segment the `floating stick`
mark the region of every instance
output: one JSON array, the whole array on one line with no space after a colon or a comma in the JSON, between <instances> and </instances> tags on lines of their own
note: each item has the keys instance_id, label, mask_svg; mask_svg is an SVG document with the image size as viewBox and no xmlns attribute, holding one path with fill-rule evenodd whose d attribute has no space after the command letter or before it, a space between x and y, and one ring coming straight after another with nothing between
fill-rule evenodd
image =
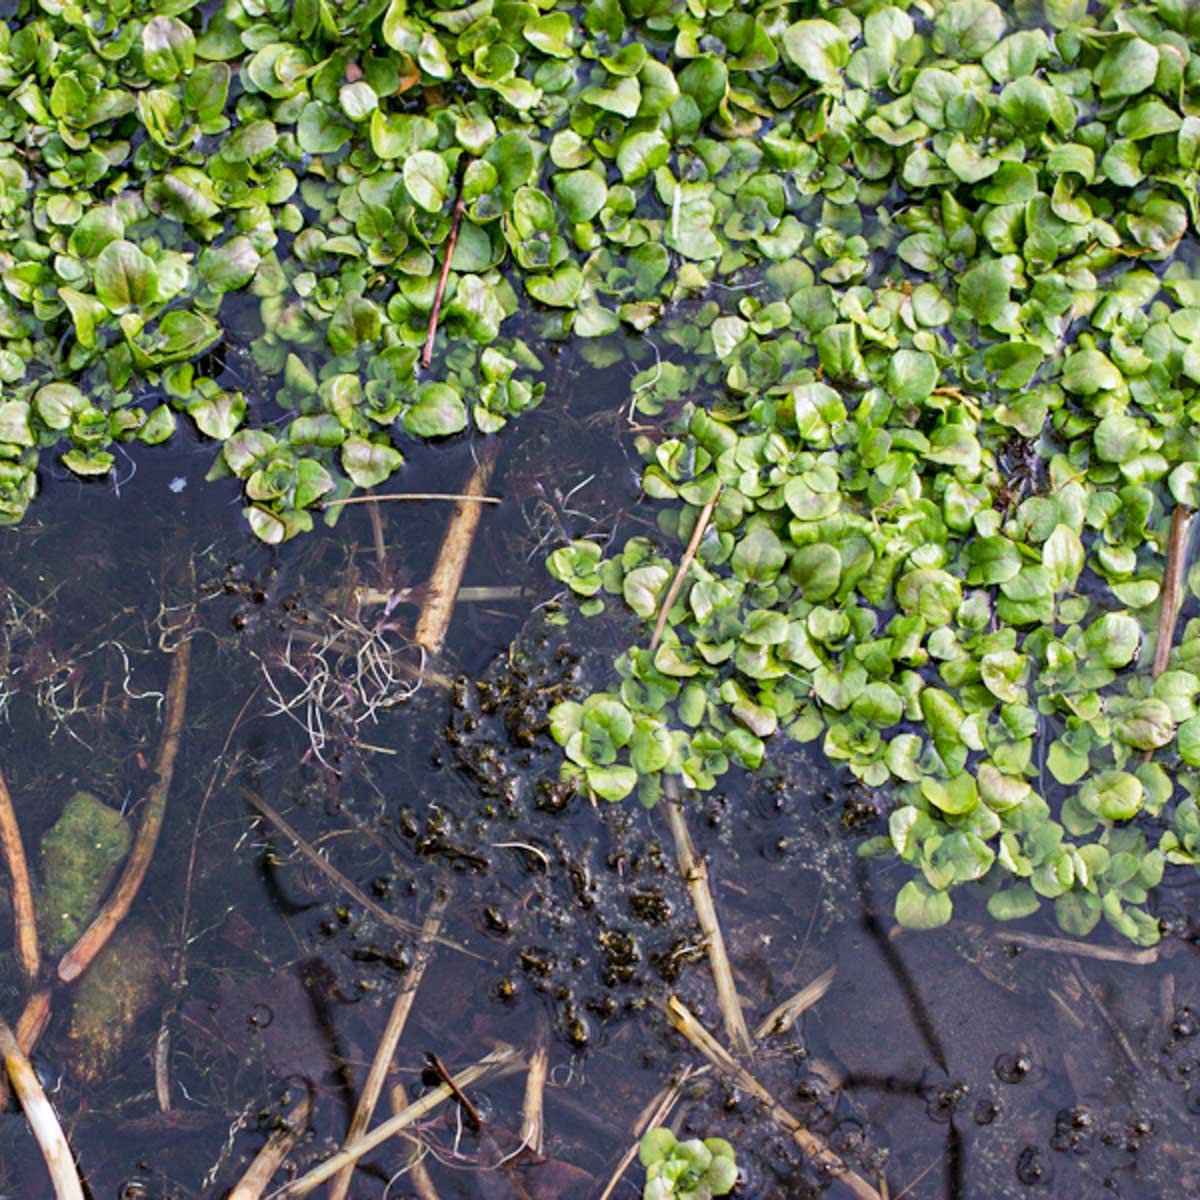
<instances>
[{"instance_id":1,"label":"floating stick","mask_svg":"<svg viewBox=\"0 0 1200 1200\"><path fill-rule=\"evenodd\" d=\"M699 546L721 493L720 488L715 496L703 506L688 544L681 559L673 579L659 611L649 648L652 652L658 647L669 613L681 588L688 570L698 551Z\"/></svg>"},{"instance_id":2,"label":"floating stick","mask_svg":"<svg viewBox=\"0 0 1200 1200\"><path fill-rule=\"evenodd\" d=\"M1165 566L1158 627L1152 673L1155 679L1165 671L1174 642L1175 629L1182 600L1191 510L1182 505L1176 505L1172 514L1169 531L1167 561Z\"/></svg>"},{"instance_id":3,"label":"floating stick","mask_svg":"<svg viewBox=\"0 0 1200 1200\"><path fill-rule=\"evenodd\" d=\"M156 762L157 778L148 793L133 846L115 888L83 935L63 956L58 965L58 976L64 983L72 982L86 970L129 912L151 862L161 830L185 717L191 646L190 639L185 637L174 650L166 695L164 726Z\"/></svg>"},{"instance_id":4,"label":"floating stick","mask_svg":"<svg viewBox=\"0 0 1200 1200\"><path fill-rule=\"evenodd\" d=\"M283 1127L272 1134L253 1161L241 1180L229 1194L227 1200L259 1200L274 1175L293 1148L307 1127L313 1107L312 1095L306 1095L286 1116Z\"/></svg>"},{"instance_id":5,"label":"floating stick","mask_svg":"<svg viewBox=\"0 0 1200 1200\"><path fill-rule=\"evenodd\" d=\"M489 441L483 444L477 464L462 490L470 500L460 500L449 522L429 580L427 598L418 618L413 640L433 655L439 654L443 647L453 612L455 601L483 508L475 500L484 495L491 478L499 451L499 442Z\"/></svg>"},{"instance_id":6,"label":"floating stick","mask_svg":"<svg viewBox=\"0 0 1200 1200\"><path fill-rule=\"evenodd\" d=\"M465 208L465 201L460 193L454 207L451 229L448 238L428 324L427 335L421 358L421 367L428 368L431 363L443 297L456 244L460 224Z\"/></svg>"},{"instance_id":7,"label":"floating stick","mask_svg":"<svg viewBox=\"0 0 1200 1200\"><path fill-rule=\"evenodd\" d=\"M29 1061L8 1024L0 1018L0 1053L10 1082L44 1158L52 1180L57 1200L84 1200L84 1194L72 1154L57 1117Z\"/></svg>"},{"instance_id":8,"label":"floating stick","mask_svg":"<svg viewBox=\"0 0 1200 1200\"><path fill-rule=\"evenodd\" d=\"M665 783L667 821L674 838L679 869L688 889L703 933L707 942L710 965L728 1037L738 1053L748 1057L752 1054L753 1048L741 1005L709 885L706 864L697 854L688 830L676 779L669 776Z\"/></svg>"},{"instance_id":9,"label":"floating stick","mask_svg":"<svg viewBox=\"0 0 1200 1200\"><path fill-rule=\"evenodd\" d=\"M426 968L432 954L432 946L449 901L449 892L434 897L422 927L416 957L411 971L397 995L349 1127L346 1139L347 1146L359 1139L368 1128ZM355 1164L351 1163L330 1183L329 1200L344 1200L352 1180Z\"/></svg>"},{"instance_id":10,"label":"floating stick","mask_svg":"<svg viewBox=\"0 0 1200 1200\"><path fill-rule=\"evenodd\" d=\"M502 502L499 498L467 493L437 493L415 492L413 493L391 493L348 497L320 502L317 507L324 509L376 502L425 501L447 501L488 505L498 505Z\"/></svg>"},{"instance_id":11,"label":"floating stick","mask_svg":"<svg viewBox=\"0 0 1200 1200\"><path fill-rule=\"evenodd\" d=\"M14 941L19 962L27 983L32 984L38 975L40 962L35 910L28 866L13 803L2 772L0 772L0 846L12 883L12 901L14 925Z\"/></svg>"},{"instance_id":12,"label":"floating stick","mask_svg":"<svg viewBox=\"0 0 1200 1200\"><path fill-rule=\"evenodd\" d=\"M755 1030L754 1036L756 1041L772 1034L787 1032L804 1011L822 999L831 985L836 972L836 967L830 967L793 996L781 1003L766 1016Z\"/></svg>"}]
</instances>

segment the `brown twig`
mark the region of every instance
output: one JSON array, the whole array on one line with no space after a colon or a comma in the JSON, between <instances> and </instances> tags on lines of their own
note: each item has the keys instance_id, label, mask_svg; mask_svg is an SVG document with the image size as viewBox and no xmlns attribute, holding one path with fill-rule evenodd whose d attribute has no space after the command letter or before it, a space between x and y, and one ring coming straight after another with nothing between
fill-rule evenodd
<instances>
[{"instance_id":1,"label":"brown twig","mask_svg":"<svg viewBox=\"0 0 1200 1200\"><path fill-rule=\"evenodd\" d=\"M185 637L174 650L166 695L164 726L156 762L156 779L148 793L133 846L115 888L83 935L62 957L58 966L58 976L64 983L72 982L86 970L130 910L151 862L161 830L185 717L191 646L190 638Z\"/></svg>"},{"instance_id":2,"label":"brown twig","mask_svg":"<svg viewBox=\"0 0 1200 1200\"><path fill-rule=\"evenodd\" d=\"M659 644L670 611L681 588L689 568L696 556L702 539L721 494L721 488L701 509L691 536L659 611L649 648L653 652Z\"/></svg>"},{"instance_id":3,"label":"brown twig","mask_svg":"<svg viewBox=\"0 0 1200 1200\"><path fill-rule=\"evenodd\" d=\"M57 1117L30 1063L11 1028L0 1018L0 1054L13 1090L25 1114L26 1119L43 1155L52 1180L57 1200L83 1200L84 1194L70 1149Z\"/></svg>"},{"instance_id":4,"label":"brown twig","mask_svg":"<svg viewBox=\"0 0 1200 1200\"><path fill-rule=\"evenodd\" d=\"M478 1111L472 1102L462 1090L436 1053L427 1052L426 1057L428 1064L441 1080L444 1085L450 1088L452 1094L473 1127L477 1131L482 1130L484 1123Z\"/></svg>"},{"instance_id":5,"label":"brown twig","mask_svg":"<svg viewBox=\"0 0 1200 1200\"><path fill-rule=\"evenodd\" d=\"M676 779L669 776L666 781L665 807L668 824L673 835L680 872L687 886L703 933L707 943L709 959L727 1035L738 1054L750 1056L753 1048L737 991L722 932L709 885L706 865L697 853L688 831Z\"/></svg>"},{"instance_id":6,"label":"brown twig","mask_svg":"<svg viewBox=\"0 0 1200 1200\"><path fill-rule=\"evenodd\" d=\"M449 522L428 582L428 593L415 628L414 641L433 655L441 653L452 616L456 598L481 515L481 505L474 501L484 495L491 478L499 451L499 443L494 440L483 443L478 461L462 491L470 499L459 502Z\"/></svg>"},{"instance_id":7,"label":"brown twig","mask_svg":"<svg viewBox=\"0 0 1200 1200\"><path fill-rule=\"evenodd\" d=\"M349 1165L366 1155L425 1116L455 1094L451 1088L443 1083L425 1094L391 1118L381 1123L359 1141L343 1148L302 1177L273 1193L272 1200L288 1200L308 1194ZM461 1089L492 1075L505 1074L521 1069L522 1057L512 1046L502 1046L490 1053L477 1063L453 1076L454 1087Z\"/></svg>"},{"instance_id":8,"label":"brown twig","mask_svg":"<svg viewBox=\"0 0 1200 1200\"><path fill-rule=\"evenodd\" d=\"M12 902L14 925L14 940L18 959L27 984L32 984L40 971L40 959L34 902L27 861L12 799L2 772L0 772L0 846L12 883Z\"/></svg>"},{"instance_id":9,"label":"brown twig","mask_svg":"<svg viewBox=\"0 0 1200 1200\"><path fill-rule=\"evenodd\" d=\"M433 899L422 927L415 960L409 976L398 993L348 1129L346 1144L354 1143L367 1131L419 987L432 953L432 948L450 898L448 891ZM351 1163L332 1181L329 1191L329 1200L344 1200L352 1180L355 1164Z\"/></svg>"},{"instance_id":10,"label":"brown twig","mask_svg":"<svg viewBox=\"0 0 1200 1200\"><path fill-rule=\"evenodd\" d=\"M374 502L413 501L448 501L490 505L500 505L501 499L477 494L412 492L414 493L391 493L368 496L353 496L320 502L317 507L324 509Z\"/></svg>"},{"instance_id":11,"label":"brown twig","mask_svg":"<svg viewBox=\"0 0 1200 1200\"><path fill-rule=\"evenodd\" d=\"M735 1060L699 1022L677 997L672 996L663 1007L670 1024L690 1042L716 1069L735 1080L739 1087L753 1095L767 1107L772 1120L789 1133L800 1148L822 1168L840 1179L859 1200L882 1200L879 1191L845 1164L818 1135L811 1132L752 1075Z\"/></svg>"},{"instance_id":12,"label":"brown twig","mask_svg":"<svg viewBox=\"0 0 1200 1200\"><path fill-rule=\"evenodd\" d=\"M270 804L247 786L242 785L242 797L283 834L306 860L382 923L407 934L421 933L420 927L389 912L372 899L314 849ZM438 935L434 939L440 944L477 958L482 957L449 939Z\"/></svg>"},{"instance_id":13,"label":"brown twig","mask_svg":"<svg viewBox=\"0 0 1200 1200\"><path fill-rule=\"evenodd\" d=\"M429 319L426 339L421 357L421 367L428 368L431 364L443 297L457 240L460 224L465 208L465 201L460 193L455 203L451 227L447 241L440 274Z\"/></svg>"},{"instance_id":14,"label":"brown twig","mask_svg":"<svg viewBox=\"0 0 1200 1200\"><path fill-rule=\"evenodd\" d=\"M1181 604L1187 556L1188 533L1192 511L1183 505L1176 505L1173 511L1169 529L1167 558L1164 574L1152 675L1155 679L1165 671L1174 642L1175 630Z\"/></svg>"},{"instance_id":15,"label":"brown twig","mask_svg":"<svg viewBox=\"0 0 1200 1200\"><path fill-rule=\"evenodd\" d=\"M51 1012L51 990L47 986L31 992L27 998L15 1031L18 1046L27 1057L31 1055L36 1045L49 1023ZM0 1070L0 1112L6 1107L9 1101L9 1090L7 1078Z\"/></svg>"},{"instance_id":16,"label":"brown twig","mask_svg":"<svg viewBox=\"0 0 1200 1200\"><path fill-rule=\"evenodd\" d=\"M309 1122L313 1107L312 1095L308 1094L285 1116L283 1127L272 1133L239 1182L229 1194L227 1200L259 1200L274 1175L304 1132Z\"/></svg>"}]
</instances>

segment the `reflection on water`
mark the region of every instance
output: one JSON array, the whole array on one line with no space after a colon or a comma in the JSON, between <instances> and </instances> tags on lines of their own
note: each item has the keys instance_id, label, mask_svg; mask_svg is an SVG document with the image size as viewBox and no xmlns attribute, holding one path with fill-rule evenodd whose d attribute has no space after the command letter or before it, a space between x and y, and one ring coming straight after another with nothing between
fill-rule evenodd
<instances>
[{"instance_id":1,"label":"reflection on water","mask_svg":"<svg viewBox=\"0 0 1200 1200\"><path fill-rule=\"evenodd\" d=\"M219 1197L234 1183L281 1115L311 1088L316 1104L313 1129L292 1157L303 1171L340 1145L396 992L416 970L414 936L438 892L449 895L445 923L396 1053L396 1077L415 1095L431 1052L457 1071L502 1042L550 1049L543 1154L521 1147L522 1075L470 1089L485 1124L480 1133L442 1107L417 1127L440 1197L598 1196L631 1139L630 1126L664 1082L698 1061L650 1004L675 990L710 1029L721 1029L696 921L660 815L632 805L594 809L555 786L556 760L543 726L549 705L595 678L623 633L532 609L552 591L541 565L548 539L577 534L585 511L614 529L634 519L621 450L594 427L555 425L560 412L507 434L496 491L506 503L486 517L465 583L490 590L455 615L452 658L477 681L416 681L419 664L406 646L415 606L354 606L355 589L420 585L441 533L445 510L396 506L384 510L382 565L368 513L347 512L337 530L270 553L245 536L233 493L149 454L119 491L52 481L31 520L0 535L2 762L31 856L70 795L83 787L136 820L152 778L172 631L186 617L195 627L187 723L162 838L131 920L158 960L139 1004L122 994L100 1073L82 1071L73 989L60 987L36 1058L95 1197ZM755 779L739 778L695 803L690 827L705 855L750 1025L832 966L832 987L791 1029L762 1038L752 1073L868 1181L886 1177L890 1197L1181 1196L1200 1186L1195 1113L1200 1107L1200 1000L1191 887L1177 888L1165 901L1174 938L1115 962L1004 938L978 913L932 935L891 930L892 872L857 861L855 845L880 826L878 802L836 769L798 752ZM803 1196L824 1186L751 1094L707 1074L687 1083L679 1110L685 1131L726 1136L737 1146L745 1197ZM19 1117L0 1125L0 1196L44 1195L44 1170ZM366 1159L351 1196L413 1196L412 1144L396 1140ZM469 444L440 449L404 484L445 490L471 468ZM249 790L358 890L349 895L245 798ZM3 972L3 1012L15 1021L24 993L14 969ZM544 448L572 446L547 476ZM635 1197L636 1166L614 1194Z\"/></svg>"}]
</instances>

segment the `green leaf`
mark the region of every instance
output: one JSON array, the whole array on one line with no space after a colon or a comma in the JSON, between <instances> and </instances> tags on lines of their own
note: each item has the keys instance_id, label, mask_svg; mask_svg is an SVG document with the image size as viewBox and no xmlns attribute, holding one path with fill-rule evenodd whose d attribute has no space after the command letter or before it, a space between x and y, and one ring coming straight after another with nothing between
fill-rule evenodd
<instances>
[{"instance_id":1,"label":"green leaf","mask_svg":"<svg viewBox=\"0 0 1200 1200\"><path fill-rule=\"evenodd\" d=\"M159 82L170 83L180 75L191 72L195 64L196 41L192 30L175 16L154 16L147 22L142 31L143 64L148 75Z\"/></svg>"},{"instance_id":2,"label":"green leaf","mask_svg":"<svg viewBox=\"0 0 1200 1200\"><path fill-rule=\"evenodd\" d=\"M927 930L940 927L948 923L952 916L953 908L951 898L945 892L932 889L923 880L911 880L900 889L895 902L895 915L899 924L905 928L917 930Z\"/></svg>"},{"instance_id":3,"label":"green leaf","mask_svg":"<svg viewBox=\"0 0 1200 1200\"><path fill-rule=\"evenodd\" d=\"M449 167L441 156L433 151L421 150L406 158L403 167L403 175L406 189L418 205L427 211L434 212L440 210L445 202L450 176Z\"/></svg>"},{"instance_id":4,"label":"green leaf","mask_svg":"<svg viewBox=\"0 0 1200 1200\"><path fill-rule=\"evenodd\" d=\"M157 296L158 280L154 262L133 243L120 239L107 244L96 259L93 275L97 297L113 314L143 308L153 302Z\"/></svg>"},{"instance_id":5,"label":"green leaf","mask_svg":"<svg viewBox=\"0 0 1200 1200\"><path fill-rule=\"evenodd\" d=\"M406 430L413 435L428 438L446 436L459 432L467 426L467 411L462 399L456 390L447 384L436 382L425 382L418 388L415 404L405 412L404 423Z\"/></svg>"},{"instance_id":6,"label":"green leaf","mask_svg":"<svg viewBox=\"0 0 1200 1200\"><path fill-rule=\"evenodd\" d=\"M782 45L786 59L814 81L830 88L840 85L842 69L847 65L850 55L849 43L837 25L825 20L801 20L787 27L783 32Z\"/></svg>"},{"instance_id":7,"label":"green leaf","mask_svg":"<svg viewBox=\"0 0 1200 1200\"><path fill-rule=\"evenodd\" d=\"M385 481L403 463L403 457L394 447L370 441L360 437L350 437L341 445L340 456L342 468L357 486L365 488L373 487Z\"/></svg>"},{"instance_id":8,"label":"green leaf","mask_svg":"<svg viewBox=\"0 0 1200 1200\"><path fill-rule=\"evenodd\" d=\"M1135 95L1148 89L1153 85L1159 67L1159 54L1155 46L1139 37L1132 36L1121 40L1104 54L1094 72L1094 77L1101 99L1106 100Z\"/></svg>"}]
</instances>

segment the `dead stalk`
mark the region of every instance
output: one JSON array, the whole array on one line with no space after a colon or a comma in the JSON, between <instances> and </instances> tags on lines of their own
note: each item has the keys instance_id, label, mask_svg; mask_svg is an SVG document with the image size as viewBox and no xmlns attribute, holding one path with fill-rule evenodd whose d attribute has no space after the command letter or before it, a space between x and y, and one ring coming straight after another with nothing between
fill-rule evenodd
<instances>
[{"instance_id":1,"label":"dead stalk","mask_svg":"<svg viewBox=\"0 0 1200 1200\"><path fill-rule=\"evenodd\" d=\"M349 1165L357 1161L434 1110L454 1094L454 1089L443 1084L431 1090L391 1118L383 1122L361 1139L343 1148L310 1172L272 1194L271 1200L288 1200L308 1194ZM454 1087L460 1090L492 1075L505 1074L521 1069L522 1057L514 1047L502 1046L490 1053L477 1063L453 1076Z\"/></svg>"},{"instance_id":2,"label":"dead stalk","mask_svg":"<svg viewBox=\"0 0 1200 1200\"><path fill-rule=\"evenodd\" d=\"M286 1116L283 1127L273 1133L259 1152L240 1181L229 1194L228 1200L259 1200L271 1180L306 1129L312 1113L313 1104L312 1095L306 1095Z\"/></svg>"},{"instance_id":3,"label":"dead stalk","mask_svg":"<svg viewBox=\"0 0 1200 1200\"><path fill-rule=\"evenodd\" d=\"M455 600L483 509L475 500L484 495L493 473L499 450L499 442L487 441L481 448L478 462L463 488L463 493L473 499L459 502L449 522L429 580L427 598L419 615L413 640L432 655L438 655L443 647L453 612Z\"/></svg>"},{"instance_id":4,"label":"dead stalk","mask_svg":"<svg viewBox=\"0 0 1200 1200\"><path fill-rule=\"evenodd\" d=\"M697 853L687 828L677 782L672 776L667 778L665 788L667 821L673 835L680 872L687 886L703 933L707 943L709 959L728 1038L738 1054L748 1057L753 1053L753 1047L742 1009L709 884L706 865Z\"/></svg>"},{"instance_id":5,"label":"dead stalk","mask_svg":"<svg viewBox=\"0 0 1200 1200\"><path fill-rule=\"evenodd\" d=\"M1177 504L1172 514L1169 531L1167 560L1165 566L1157 635L1152 673L1155 679L1166 670L1174 642L1175 630L1182 598L1187 555L1188 534L1192 510Z\"/></svg>"},{"instance_id":6,"label":"dead stalk","mask_svg":"<svg viewBox=\"0 0 1200 1200\"><path fill-rule=\"evenodd\" d=\"M669 613L681 588L689 568L696 556L699 546L721 493L719 489L717 494L702 508L691 536L658 614L649 648L652 652L658 647Z\"/></svg>"},{"instance_id":7,"label":"dead stalk","mask_svg":"<svg viewBox=\"0 0 1200 1200\"><path fill-rule=\"evenodd\" d=\"M156 779L147 796L133 846L115 888L83 935L63 956L58 965L58 976L63 982L70 983L84 972L107 942L131 908L151 862L162 827L172 777L181 739L185 715L191 648L190 638L185 637L174 650L166 695L164 726L156 762Z\"/></svg>"},{"instance_id":8,"label":"dead stalk","mask_svg":"<svg viewBox=\"0 0 1200 1200\"><path fill-rule=\"evenodd\" d=\"M349 1127L346 1139L347 1146L356 1141L367 1131L422 979L432 954L432 948L451 895L447 892L434 897L422 927L416 957L411 972L397 995ZM330 1200L345 1200L352 1180L355 1166L352 1162L332 1181L329 1191Z\"/></svg>"},{"instance_id":9,"label":"dead stalk","mask_svg":"<svg viewBox=\"0 0 1200 1200\"><path fill-rule=\"evenodd\" d=\"M499 505L501 502L499 498L476 494L456 493L435 493L415 492L413 493L391 493L348 497L320 502L316 507L326 509L362 504L385 502L416 501L445 501L486 505Z\"/></svg>"},{"instance_id":10,"label":"dead stalk","mask_svg":"<svg viewBox=\"0 0 1200 1200\"><path fill-rule=\"evenodd\" d=\"M27 1057L31 1055L40 1037L48 1025L51 1014L51 988L43 987L31 992L27 998L15 1031L18 1046ZM0 1070L0 1112L7 1106L9 1099L8 1080Z\"/></svg>"},{"instance_id":11,"label":"dead stalk","mask_svg":"<svg viewBox=\"0 0 1200 1200\"><path fill-rule=\"evenodd\" d=\"M40 959L34 902L27 861L12 799L2 772L0 772L0 846L12 883L12 902L14 925L14 941L18 959L27 984L33 984L40 969Z\"/></svg>"},{"instance_id":12,"label":"dead stalk","mask_svg":"<svg viewBox=\"0 0 1200 1200\"><path fill-rule=\"evenodd\" d=\"M1068 954L1083 958L1134 965L1146 965L1158 961L1160 946L1144 948L1099 945L1073 939L1042 935L1013 930L996 930L992 934L997 940L1046 952ZM963 932L971 936L981 936L986 933L981 926L963 925ZM901 927L897 926L888 932L891 940L901 931Z\"/></svg>"},{"instance_id":13,"label":"dead stalk","mask_svg":"<svg viewBox=\"0 0 1200 1200\"><path fill-rule=\"evenodd\" d=\"M9 1080L47 1165L57 1200L83 1200L84 1194L71 1151L57 1117L29 1061L8 1024L0 1018L0 1051Z\"/></svg>"},{"instance_id":14,"label":"dead stalk","mask_svg":"<svg viewBox=\"0 0 1200 1200\"><path fill-rule=\"evenodd\" d=\"M767 1107L773 1121L789 1133L797 1144L822 1170L839 1179L861 1200L881 1200L880 1192L846 1165L819 1136L811 1132L756 1079L731 1056L676 997L672 996L663 1007L670 1024L690 1042L717 1070L732 1078L743 1090L751 1093Z\"/></svg>"},{"instance_id":15,"label":"dead stalk","mask_svg":"<svg viewBox=\"0 0 1200 1200\"><path fill-rule=\"evenodd\" d=\"M831 985L836 972L836 967L830 967L793 996L784 1001L774 1009L764 1018L755 1031L754 1038L758 1041L769 1035L787 1032L803 1012L823 998Z\"/></svg>"},{"instance_id":16,"label":"dead stalk","mask_svg":"<svg viewBox=\"0 0 1200 1200\"><path fill-rule=\"evenodd\" d=\"M456 200L453 212L452 223L445 250L441 269L428 324L427 335L421 358L421 367L428 368L431 363L444 293L456 244L460 224L465 208L465 201L461 193Z\"/></svg>"},{"instance_id":17,"label":"dead stalk","mask_svg":"<svg viewBox=\"0 0 1200 1200\"><path fill-rule=\"evenodd\" d=\"M379 921L392 928L407 934L421 934L420 927L389 912L368 896L320 854L266 801L244 784L241 790L244 799L283 834L306 860ZM438 943L476 958L480 957L457 943L439 935L434 938Z\"/></svg>"},{"instance_id":18,"label":"dead stalk","mask_svg":"<svg viewBox=\"0 0 1200 1200\"><path fill-rule=\"evenodd\" d=\"M522 1123L520 1133L521 1144L540 1156L544 1149L544 1094L548 1069L548 1052L545 1044L540 1044L543 1039L539 1038L539 1044L530 1056L522 1107Z\"/></svg>"},{"instance_id":19,"label":"dead stalk","mask_svg":"<svg viewBox=\"0 0 1200 1200\"><path fill-rule=\"evenodd\" d=\"M377 605L418 604L423 603L427 592L426 585L417 585L390 590L363 587L354 593L354 602L361 607ZM473 603L506 602L525 599L530 593L523 585L498 585L494 586L463 586L458 589L455 599L456 604Z\"/></svg>"}]
</instances>

